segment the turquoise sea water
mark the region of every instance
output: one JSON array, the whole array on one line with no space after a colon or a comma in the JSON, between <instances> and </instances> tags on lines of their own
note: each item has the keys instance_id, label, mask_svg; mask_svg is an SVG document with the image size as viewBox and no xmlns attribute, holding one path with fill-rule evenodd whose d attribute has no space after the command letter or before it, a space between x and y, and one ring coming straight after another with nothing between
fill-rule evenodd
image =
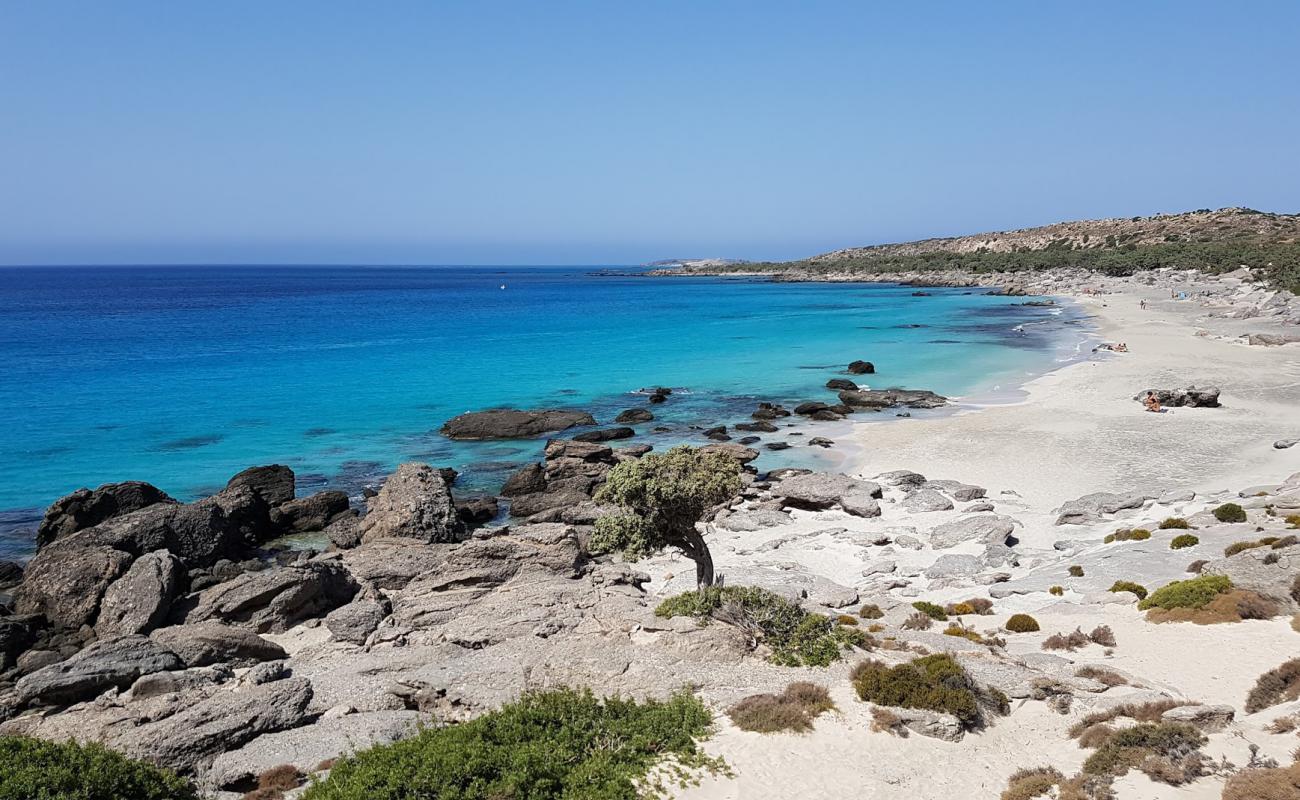
<instances>
[{"instance_id":1,"label":"turquoise sea water","mask_svg":"<svg viewBox=\"0 0 1300 800\"><path fill-rule=\"evenodd\" d=\"M496 406L584 408L608 424L619 410L645 404L637 388L663 384L677 391L638 432L655 445L701 440L696 426L741 421L760 399L793 404L810 398L835 402L823 384L856 358L872 360L880 372L863 380L874 388L898 385L962 396L1047 370L1071 351L1081 322L1071 309L1025 306L1025 298L991 297L978 290L930 289L920 298L912 287L860 284L794 284L738 279L595 276L588 268L126 267L0 269L0 417L8 427L0 442L0 558L28 553L32 529L46 503L78 487L129 479L148 480L181 499L201 497L246 465L288 463L299 473L301 492L332 485L356 492L407 459L464 469L461 491L494 491L510 470L540 453L541 441L453 443L436 433L441 422L457 413ZM810 462L822 451L801 446L763 455L762 466ZM769 433L764 441L800 439Z\"/></svg>"}]
</instances>

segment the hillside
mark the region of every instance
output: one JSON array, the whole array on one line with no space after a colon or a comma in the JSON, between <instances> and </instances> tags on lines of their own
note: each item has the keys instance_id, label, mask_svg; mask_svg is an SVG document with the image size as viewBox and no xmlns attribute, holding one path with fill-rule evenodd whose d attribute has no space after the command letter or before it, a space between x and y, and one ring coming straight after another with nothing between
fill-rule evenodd
<instances>
[{"instance_id":1,"label":"hillside","mask_svg":"<svg viewBox=\"0 0 1300 800\"><path fill-rule=\"evenodd\" d=\"M979 273L1069 268L1091 270L1109 275L1128 275L1138 271L1165 267L1200 270L1214 275L1248 266L1273 284L1300 293L1300 215L1270 213L1241 208L1227 208L1158 216L1064 222L1023 229L842 249L791 262L775 262L734 265L684 266L661 274L759 273L811 279L822 275L886 277L892 274L941 271Z\"/></svg>"}]
</instances>

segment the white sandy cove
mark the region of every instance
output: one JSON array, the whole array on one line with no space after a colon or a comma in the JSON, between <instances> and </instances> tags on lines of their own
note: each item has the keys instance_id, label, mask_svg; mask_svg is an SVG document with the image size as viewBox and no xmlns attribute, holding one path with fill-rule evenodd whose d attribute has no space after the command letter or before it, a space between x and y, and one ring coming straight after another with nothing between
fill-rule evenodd
<instances>
[{"instance_id":1,"label":"white sandy cove","mask_svg":"<svg viewBox=\"0 0 1300 800\"><path fill-rule=\"evenodd\" d=\"M1024 402L976 409L936 418L860 423L853 429L860 460L844 470L861 478L900 468L983 486L999 511L1023 522L1022 547L1033 555L1029 568L1010 570L1018 581L1043 573L1043 587L1061 581L1062 563L1050 563L1056 539L1087 539L1105 557L1099 538L1122 524L1150 523L1172 513L1189 516L1256 484L1275 484L1300 469L1300 447L1273 449L1274 440L1300 437L1300 345L1258 347L1231 340L1235 321L1209 318L1195 301L1171 302L1168 290L1125 282L1119 294L1078 298L1093 313L1104 340L1128 343L1129 353L1100 355L1030 381ZM707 777L673 795L681 800L771 800L875 798L997 798L1018 768L1050 765L1072 775L1090 752L1069 739L1065 731L1087 708L1060 715L1039 701L1013 701L1011 715L955 743L915 735L905 738L871 731L869 707L854 696L844 664L816 677L830 688L839 710L819 718L812 733L766 735L740 731L723 715L705 750L726 759L735 777ZM1096 645L1066 656L1076 664L1099 664L1137 677L1149 688L1209 704L1227 703L1238 709L1231 729L1212 736L1206 754L1244 765L1252 742L1285 765L1300 738L1263 731L1274 718L1300 709L1292 702L1246 717L1241 706L1259 674L1300 653L1300 635L1291 630L1288 618L1211 626L1147 623L1133 605L1088 603L1072 589L1061 599L1042 591L996 600L995 617L974 618L981 630L1001 624L1012 611L1033 612L1043 633L1008 637L1010 653L1036 653L1048 633L1109 623L1119 642L1111 657ZM749 533L714 532L719 570L796 565L847 586L864 587L863 566L878 558L873 548L846 544L843 537L818 535L831 524L869 533L902 524L925 528L960 512L903 516L887 493L883 518L865 521L834 512L795 512L793 523ZM1171 487L1197 491L1196 500L1149 507L1094 526L1055 526L1053 510L1063 502L1096 491L1140 491L1154 496ZM1146 387L1184 387L1190 384L1220 386L1224 408L1148 413L1132 397ZM1136 770L1114 784L1120 799L1219 798L1224 778L1211 776L1180 788L1157 784ZM981 591L928 591L922 577L917 590L895 588L887 595L862 591L862 601L958 600ZM1180 563L1219 556L1232 534L1212 538L1170 557L1166 541L1145 551ZM915 572L936 554L888 549L901 577ZM674 566L686 574L690 565L680 562L651 569L662 593L680 589L665 571ZM1182 565L1168 575L1142 575L1156 586L1181 575ZM760 546L784 536L776 551ZM1122 686L1101 696L1136 691ZM1141 310L1140 296L1153 303Z\"/></svg>"}]
</instances>

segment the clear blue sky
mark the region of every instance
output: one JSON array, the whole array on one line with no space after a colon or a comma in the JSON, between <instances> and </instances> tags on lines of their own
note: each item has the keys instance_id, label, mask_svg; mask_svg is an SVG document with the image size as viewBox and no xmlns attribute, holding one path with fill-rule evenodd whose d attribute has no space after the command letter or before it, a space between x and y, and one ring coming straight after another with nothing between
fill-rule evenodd
<instances>
[{"instance_id":1,"label":"clear blue sky","mask_svg":"<svg viewBox=\"0 0 1300 800\"><path fill-rule=\"evenodd\" d=\"M1300 212L1300 3L1294 2L805 2L242 2L79 2L0 2L0 263L632 263L673 256L795 257L844 246L1017 227L1074 218L1131 215L1231 205Z\"/></svg>"}]
</instances>

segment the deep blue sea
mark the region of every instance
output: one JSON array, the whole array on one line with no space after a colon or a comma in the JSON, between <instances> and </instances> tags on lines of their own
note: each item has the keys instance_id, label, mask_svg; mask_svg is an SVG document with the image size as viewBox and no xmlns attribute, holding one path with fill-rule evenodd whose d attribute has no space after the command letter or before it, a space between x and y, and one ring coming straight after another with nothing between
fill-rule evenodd
<instances>
[{"instance_id":1,"label":"deep blue sea","mask_svg":"<svg viewBox=\"0 0 1300 800\"><path fill-rule=\"evenodd\" d=\"M701 440L696 426L741 421L759 400L793 403L808 399L834 400L823 384L856 358L872 360L879 372L864 381L875 388L898 385L963 396L1022 381L1072 354L1082 321L1069 307L1045 308L976 290L934 289L917 298L912 287L863 284L801 284L742 279L597 276L588 268L150 267L78 268L0 268L0 489L0 558L30 555L31 533L45 504L78 487L129 479L147 480L182 500L205 495L249 464L286 463L298 471L300 492L336 486L356 493L402 461L415 459L465 470L460 491L495 490L511 469L538 456L542 441L453 443L436 433L441 422L457 413L496 406L584 408L606 424L621 409L645 404L639 387L669 385L676 392L640 430L655 445ZM760 465L808 463L825 454L813 447L764 454Z\"/></svg>"}]
</instances>

